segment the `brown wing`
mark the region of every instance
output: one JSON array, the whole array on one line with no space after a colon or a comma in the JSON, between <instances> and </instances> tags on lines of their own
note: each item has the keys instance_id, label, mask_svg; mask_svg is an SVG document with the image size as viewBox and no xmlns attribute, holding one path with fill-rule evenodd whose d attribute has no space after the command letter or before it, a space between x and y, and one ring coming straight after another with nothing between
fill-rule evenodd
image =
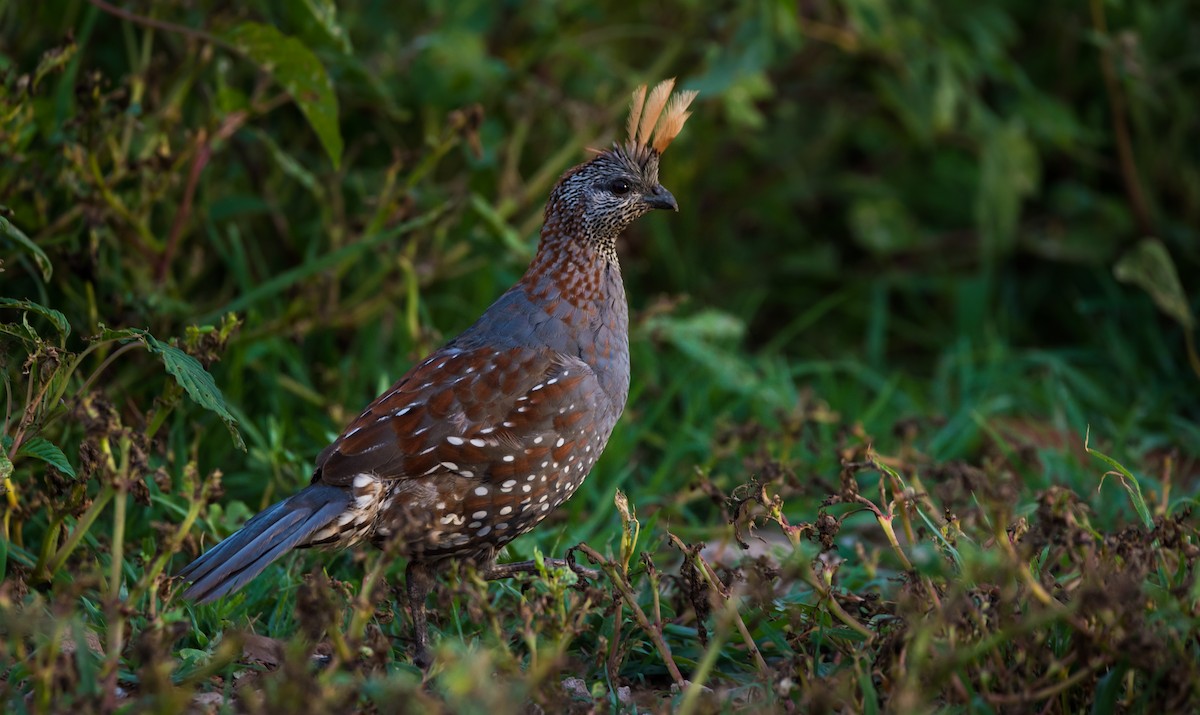
<instances>
[{"instance_id":1,"label":"brown wing","mask_svg":"<svg viewBox=\"0 0 1200 715\"><path fill-rule=\"evenodd\" d=\"M542 465L567 465L573 443L593 436L588 420L612 411L591 368L581 360L543 349L515 348L495 350L447 348L439 352L414 369L371 404L318 459L314 481L340 486L352 486L357 475L368 474L386 480L432 478L441 473L498 485L515 478L525 479Z\"/></svg>"}]
</instances>

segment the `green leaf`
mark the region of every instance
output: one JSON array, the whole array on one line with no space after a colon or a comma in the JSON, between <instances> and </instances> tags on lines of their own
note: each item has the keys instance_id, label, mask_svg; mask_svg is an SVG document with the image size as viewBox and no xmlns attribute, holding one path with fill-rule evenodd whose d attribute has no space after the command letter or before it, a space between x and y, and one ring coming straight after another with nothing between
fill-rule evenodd
<instances>
[{"instance_id":1,"label":"green leaf","mask_svg":"<svg viewBox=\"0 0 1200 715\"><path fill-rule=\"evenodd\" d=\"M223 396L212 377L205 369L198 360L179 349L159 341L147 333L145 339L148 348L162 358L167 372L171 374L197 404L218 414L227 426L237 446L244 451L245 445L236 426L238 421L231 413Z\"/></svg>"},{"instance_id":2,"label":"green leaf","mask_svg":"<svg viewBox=\"0 0 1200 715\"><path fill-rule=\"evenodd\" d=\"M238 24L225 34L225 38L272 76L287 90L314 130L330 158L335 168L339 167L343 146L338 121L338 101L328 74L318 58L298 40L283 34L273 27L253 22Z\"/></svg>"},{"instance_id":3,"label":"green leaf","mask_svg":"<svg viewBox=\"0 0 1200 715\"><path fill-rule=\"evenodd\" d=\"M14 466L7 454L7 448L0 449L0 482L9 479L13 471Z\"/></svg>"},{"instance_id":4,"label":"green leaf","mask_svg":"<svg viewBox=\"0 0 1200 715\"><path fill-rule=\"evenodd\" d=\"M1118 280L1136 285L1148 293L1159 308L1187 330L1194 330L1195 320L1172 259L1165 246L1157 239L1149 238L1140 242L1121 257L1114 267L1114 275Z\"/></svg>"},{"instance_id":5,"label":"green leaf","mask_svg":"<svg viewBox=\"0 0 1200 715\"><path fill-rule=\"evenodd\" d=\"M1114 471L1110 472L1119 477L1130 498L1131 502L1146 528L1153 528L1154 524L1151 512L1145 501L1138 479L1125 467L1114 459L1094 449L1089 446L1090 428L1085 436L1085 451L1107 463Z\"/></svg>"},{"instance_id":6,"label":"green leaf","mask_svg":"<svg viewBox=\"0 0 1200 715\"><path fill-rule=\"evenodd\" d=\"M44 438L34 437L24 442L18 451L17 456L33 457L53 466L73 478L77 476L74 469L61 449Z\"/></svg>"},{"instance_id":7,"label":"green leaf","mask_svg":"<svg viewBox=\"0 0 1200 715\"><path fill-rule=\"evenodd\" d=\"M0 236L5 236L23 250L31 254L41 273L44 281L49 281L52 274L52 266L46 253L18 228L2 216L0 216Z\"/></svg>"},{"instance_id":8,"label":"green leaf","mask_svg":"<svg viewBox=\"0 0 1200 715\"><path fill-rule=\"evenodd\" d=\"M1125 674L1129 668L1119 661L1110 671L1100 678L1096 688L1091 711L1091 715L1110 715L1118 711L1118 704L1122 698L1122 691L1125 685Z\"/></svg>"},{"instance_id":9,"label":"green leaf","mask_svg":"<svg viewBox=\"0 0 1200 715\"><path fill-rule=\"evenodd\" d=\"M22 300L0 297L0 307L4 307L36 313L50 320L61 337L65 339L70 333L70 326L65 316L58 311L27 300Z\"/></svg>"},{"instance_id":10,"label":"green leaf","mask_svg":"<svg viewBox=\"0 0 1200 715\"><path fill-rule=\"evenodd\" d=\"M27 322L23 320L22 323L0 323L0 334L7 334L29 344L36 344L39 338L37 334Z\"/></svg>"},{"instance_id":11,"label":"green leaf","mask_svg":"<svg viewBox=\"0 0 1200 715\"><path fill-rule=\"evenodd\" d=\"M195 403L217 414L225 423L237 447L245 451L245 444L237 427L237 421L230 411L227 402L212 377L198 360L179 349L156 339L147 330L132 328L111 330L101 325L101 332L90 339L96 341L116 340L120 341L137 340L143 343L151 353L160 356L165 368Z\"/></svg>"}]
</instances>

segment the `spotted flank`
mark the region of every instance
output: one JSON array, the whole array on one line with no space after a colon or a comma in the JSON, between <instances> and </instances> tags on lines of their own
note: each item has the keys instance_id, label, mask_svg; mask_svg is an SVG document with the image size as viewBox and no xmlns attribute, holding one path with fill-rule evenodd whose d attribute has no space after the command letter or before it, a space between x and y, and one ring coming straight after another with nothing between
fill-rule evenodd
<instances>
[{"instance_id":1,"label":"spotted flank","mask_svg":"<svg viewBox=\"0 0 1200 715\"><path fill-rule=\"evenodd\" d=\"M550 351L522 348L485 351L454 348L426 360L407 378L366 409L319 461L320 480L353 489L353 510L319 532L312 545L349 545L364 539L392 543L401 552L433 557L474 554L497 549L532 528L575 492L593 465L621 407L587 362ZM505 400L480 402L481 386L508 390ZM404 453L387 442L382 435L402 430L409 436L392 442L408 447ZM599 424L587 415L606 417Z\"/></svg>"}]
</instances>

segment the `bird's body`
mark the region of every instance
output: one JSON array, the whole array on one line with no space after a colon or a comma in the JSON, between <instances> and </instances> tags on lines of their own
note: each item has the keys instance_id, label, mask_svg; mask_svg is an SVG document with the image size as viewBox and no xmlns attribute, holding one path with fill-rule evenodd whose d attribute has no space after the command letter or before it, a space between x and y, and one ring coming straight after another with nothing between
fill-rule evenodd
<instances>
[{"instance_id":1,"label":"bird's body","mask_svg":"<svg viewBox=\"0 0 1200 715\"><path fill-rule=\"evenodd\" d=\"M666 106L671 84L663 83L650 96L645 119L652 125L641 136L631 121L630 140L565 173L551 194L537 254L522 279L497 300L471 327L420 363L370 404L318 458L311 486L255 516L240 530L191 564L180 575L192 583L184 596L206 602L236 590L291 547L347 547L364 541L388 547L409 558L408 578L413 610L417 660L426 662L423 603L435 568L447 558L472 558L499 577L515 570L493 566L496 551L534 526L577 490L604 448L625 404L629 389L628 310L615 247L616 238L629 223L652 208L676 208L674 198L657 183L658 156L685 121L689 92ZM647 144L653 124L674 121L674 134ZM635 111L641 120L641 102L635 93Z\"/></svg>"}]
</instances>

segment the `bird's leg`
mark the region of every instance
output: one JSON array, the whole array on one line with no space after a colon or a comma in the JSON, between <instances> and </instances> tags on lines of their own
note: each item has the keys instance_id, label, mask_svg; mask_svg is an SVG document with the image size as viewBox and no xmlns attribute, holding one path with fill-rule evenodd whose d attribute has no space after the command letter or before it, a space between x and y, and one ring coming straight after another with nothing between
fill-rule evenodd
<instances>
[{"instance_id":1,"label":"bird's leg","mask_svg":"<svg viewBox=\"0 0 1200 715\"><path fill-rule=\"evenodd\" d=\"M426 671L432 663L428 648L426 599L434 584L433 571L427 566L410 560L406 568L406 586L413 627L412 656L414 664Z\"/></svg>"}]
</instances>

